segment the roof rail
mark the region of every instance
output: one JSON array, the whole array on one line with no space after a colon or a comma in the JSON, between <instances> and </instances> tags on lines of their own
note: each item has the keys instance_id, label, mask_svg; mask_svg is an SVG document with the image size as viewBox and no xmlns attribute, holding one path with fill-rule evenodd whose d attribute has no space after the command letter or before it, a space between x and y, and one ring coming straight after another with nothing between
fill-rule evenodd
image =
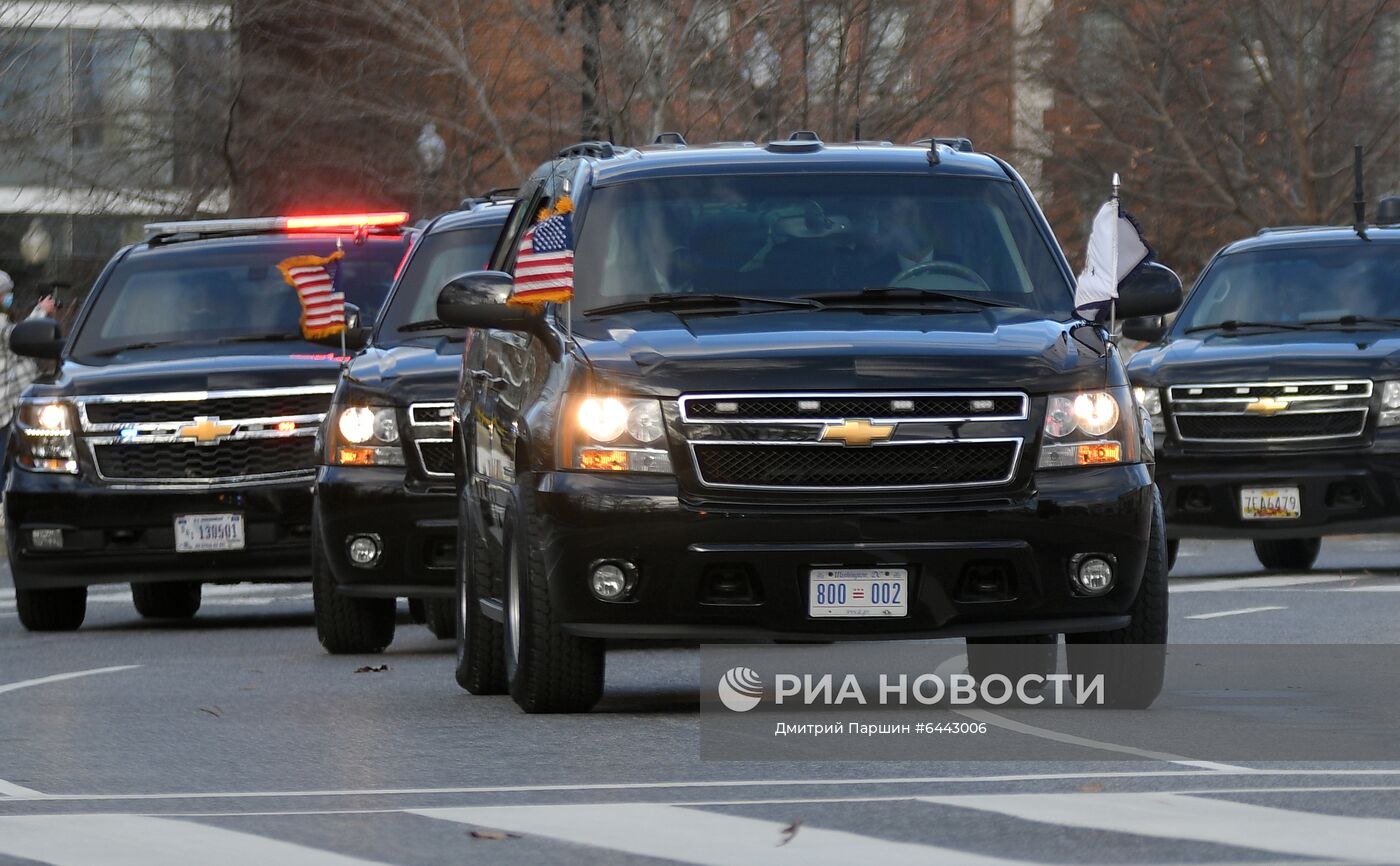
<instances>
[{"instance_id":1,"label":"roof rail","mask_svg":"<svg viewBox=\"0 0 1400 866\"><path fill-rule=\"evenodd\" d=\"M796 141L821 142L819 135L814 131L810 130L798 130L791 133L787 140L790 141Z\"/></svg>"},{"instance_id":2,"label":"roof rail","mask_svg":"<svg viewBox=\"0 0 1400 866\"><path fill-rule=\"evenodd\" d=\"M1312 230L1328 228L1332 228L1331 226L1311 225L1293 225L1291 226L1281 226L1263 227L1257 230L1256 236L1262 236L1275 233L1291 232Z\"/></svg>"},{"instance_id":3,"label":"roof rail","mask_svg":"<svg viewBox=\"0 0 1400 866\"><path fill-rule=\"evenodd\" d=\"M670 145L685 146L687 143L683 135L679 132L667 131L658 133L655 137L652 143L656 145Z\"/></svg>"},{"instance_id":4,"label":"roof rail","mask_svg":"<svg viewBox=\"0 0 1400 866\"><path fill-rule=\"evenodd\" d=\"M970 153L975 151L973 143L968 137L926 137L915 140L912 144L916 146L923 146L930 147L936 144L948 147L956 151Z\"/></svg>"},{"instance_id":5,"label":"roof rail","mask_svg":"<svg viewBox=\"0 0 1400 866\"><path fill-rule=\"evenodd\" d=\"M591 156L606 159L612 158L616 153L616 148L610 141L592 140L580 142L566 147L558 152L557 156L561 158Z\"/></svg>"},{"instance_id":6,"label":"roof rail","mask_svg":"<svg viewBox=\"0 0 1400 866\"><path fill-rule=\"evenodd\" d=\"M472 210L479 206L509 201L513 200L518 195L518 187L501 187L491 189L482 195L465 197L459 204L458 210Z\"/></svg>"}]
</instances>

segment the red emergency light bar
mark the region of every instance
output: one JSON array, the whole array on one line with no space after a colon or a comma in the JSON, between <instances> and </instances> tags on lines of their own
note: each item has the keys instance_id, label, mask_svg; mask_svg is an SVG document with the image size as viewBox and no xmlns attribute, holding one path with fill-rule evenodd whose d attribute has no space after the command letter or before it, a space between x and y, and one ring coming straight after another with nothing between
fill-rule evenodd
<instances>
[{"instance_id":1,"label":"red emergency light bar","mask_svg":"<svg viewBox=\"0 0 1400 866\"><path fill-rule=\"evenodd\" d=\"M397 226L405 224L410 216L407 212L387 212L381 213L319 215L285 217L285 227L289 229L380 227Z\"/></svg>"},{"instance_id":2,"label":"red emergency light bar","mask_svg":"<svg viewBox=\"0 0 1400 866\"><path fill-rule=\"evenodd\" d=\"M290 230L331 229L391 228L405 225L410 215L404 212L286 216L178 221L147 224L145 228L152 235L205 234Z\"/></svg>"}]
</instances>

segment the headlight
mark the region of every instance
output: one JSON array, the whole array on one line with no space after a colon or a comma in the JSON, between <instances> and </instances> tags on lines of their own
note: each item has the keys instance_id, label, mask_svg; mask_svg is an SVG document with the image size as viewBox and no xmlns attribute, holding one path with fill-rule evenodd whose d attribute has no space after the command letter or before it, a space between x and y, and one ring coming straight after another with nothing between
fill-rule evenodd
<instances>
[{"instance_id":1,"label":"headlight","mask_svg":"<svg viewBox=\"0 0 1400 866\"><path fill-rule=\"evenodd\" d=\"M566 417L571 420L570 428L565 431L565 464L573 469L665 473L672 472L669 454L665 447L665 428L660 403L656 399L607 396L589 396L575 399L572 411Z\"/></svg>"},{"instance_id":2,"label":"headlight","mask_svg":"<svg viewBox=\"0 0 1400 866\"><path fill-rule=\"evenodd\" d=\"M72 411L64 403L24 401L17 409L16 428L19 434L16 440L17 462L21 467L38 472L76 474L78 470L75 454L76 444L70 421Z\"/></svg>"},{"instance_id":3,"label":"headlight","mask_svg":"<svg viewBox=\"0 0 1400 866\"><path fill-rule=\"evenodd\" d=\"M1400 423L1400 380L1384 381L1381 395L1382 409L1378 422L1379 426L1394 426Z\"/></svg>"},{"instance_id":4,"label":"headlight","mask_svg":"<svg viewBox=\"0 0 1400 866\"><path fill-rule=\"evenodd\" d=\"M1165 433L1165 424L1162 406L1161 391L1156 388L1134 387L1133 391L1136 400L1148 413L1151 419L1152 429L1155 433Z\"/></svg>"},{"instance_id":5,"label":"headlight","mask_svg":"<svg viewBox=\"0 0 1400 866\"><path fill-rule=\"evenodd\" d=\"M1038 462L1040 468L1104 465L1131 462L1137 459L1133 425L1123 419L1136 417L1135 407L1130 414L1126 407L1127 395L1126 388L1112 392L1102 390L1053 395L1048 398L1044 426L1044 435Z\"/></svg>"},{"instance_id":6,"label":"headlight","mask_svg":"<svg viewBox=\"0 0 1400 866\"><path fill-rule=\"evenodd\" d=\"M403 451L399 444L397 411L391 407L352 406L341 409L335 416L335 434L330 456L331 463L341 465L381 465L404 466Z\"/></svg>"}]
</instances>

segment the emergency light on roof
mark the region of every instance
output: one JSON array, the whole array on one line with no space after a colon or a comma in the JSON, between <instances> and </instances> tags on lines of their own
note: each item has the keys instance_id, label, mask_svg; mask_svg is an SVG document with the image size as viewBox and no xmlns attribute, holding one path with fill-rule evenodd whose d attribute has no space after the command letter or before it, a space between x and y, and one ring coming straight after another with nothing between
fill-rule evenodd
<instances>
[{"instance_id":1,"label":"emergency light on roof","mask_svg":"<svg viewBox=\"0 0 1400 866\"><path fill-rule=\"evenodd\" d=\"M194 234L208 234L228 232L245 232L316 229L396 227L405 224L410 216L405 212L342 214L177 221L147 224L144 229L152 235Z\"/></svg>"}]
</instances>

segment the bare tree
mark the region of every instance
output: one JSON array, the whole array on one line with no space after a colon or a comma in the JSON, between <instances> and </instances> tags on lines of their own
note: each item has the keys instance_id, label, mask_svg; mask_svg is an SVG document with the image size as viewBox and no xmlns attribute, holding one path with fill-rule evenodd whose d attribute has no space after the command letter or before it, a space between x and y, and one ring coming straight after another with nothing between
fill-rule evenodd
<instances>
[{"instance_id":1,"label":"bare tree","mask_svg":"<svg viewBox=\"0 0 1400 866\"><path fill-rule=\"evenodd\" d=\"M1131 4L1101 2L1057 3L1034 35L1030 56L1044 59L1032 73L1056 96L1040 147L1054 191L1051 210L1057 224L1083 226L1092 204L1107 193L1110 173L1123 172L1128 200L1137 202L1164 257L1188 271L1200 266L1213 247L1265 225L1349 222L1351 144L1365 145L1376 189L1397 179L1392 167L1400 150L1400 103L1393 97L1400 78L1400 3L1395 0L1243 0L1231 4L1201 0L1144 0Z\"/></svg>"}]
</instances>

